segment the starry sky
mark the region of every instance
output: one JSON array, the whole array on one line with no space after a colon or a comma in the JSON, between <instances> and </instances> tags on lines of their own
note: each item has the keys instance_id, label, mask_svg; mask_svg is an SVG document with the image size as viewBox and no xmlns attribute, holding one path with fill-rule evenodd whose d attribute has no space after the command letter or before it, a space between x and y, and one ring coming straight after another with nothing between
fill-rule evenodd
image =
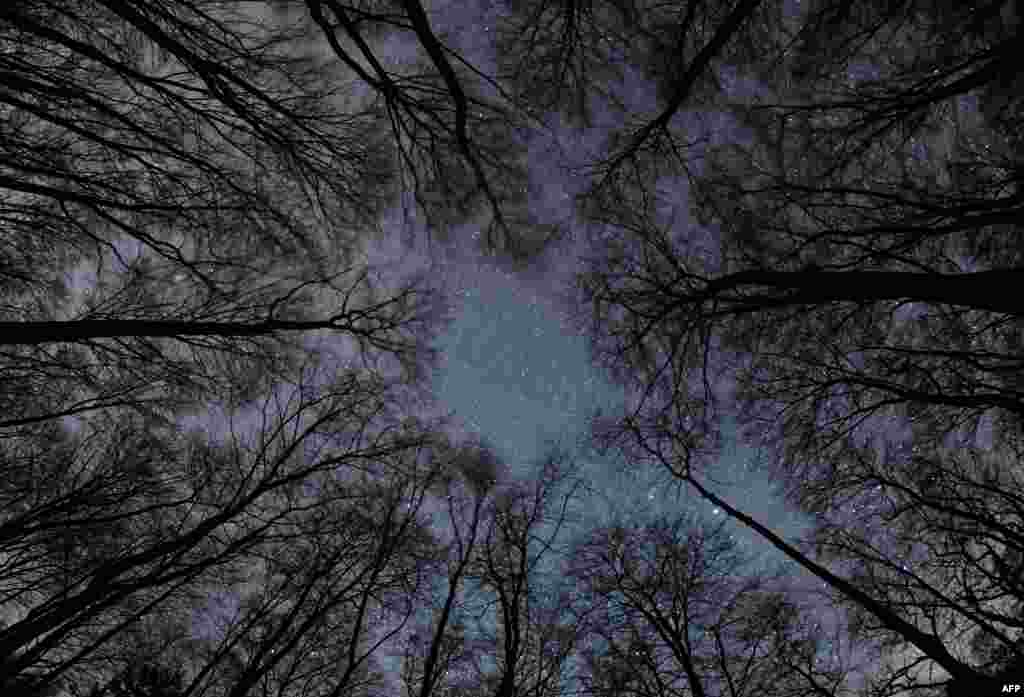
<instances>
[{"instance_id":1,"label":"starry sky","mask_svg":"<svg viewBox=\"0 0 1024 697\"><path fill-rule=\"evenodd\" d=\"M569 453L595 493L585 501L578 529L566 529L566 540L579 531L615 521L641 524L648 516L681 515L714 522L721 513L664 472L637 468L610 453L602 455L587 446L588 417L598 406L607 414L617 413L628 397L591 363L587 339L579 334L560 300L580 267L577 259L590 251L574 217L573 198L588 185L578 172L601 156L608 133L621 125L606 105L595 99L591 105L592 127L584 131L569 126L556 114L544 115L544 127L531 134L528 157L530 212L541 220L565 225L571 233L535 266L513 273L473 250L481 230L469 225L450 231L446 248L396 208L384 220L385 236L366 250L369 258L411 268L430 267L432 280L444 287L451 306L452 322L436 343L443 359L433 387L442 412L452 412L461 429L492 446L517 477L527 475L552 440ZM712 491L792 543L809 530L809 521L786 505L765 476L752 467L755 454L730 441L725 428L726 448L712 475L719 484L703 481ZM436 32L484 72L494 71L493 37L496 5L441 0L427 5ZM726 527L752 563L746 570L787 568L791 586L818 591L821 584L744 526L727 520ZM735 142L748 137L722 112L680 112L673 120L707 145ZM658 191L674 204L665 212L678 235L700 235L713 244L715 235L689 219L686 181L658 181ZM651 113L657 106L654 87L627 69L617 95L636 114ZM813 607L815 620L832 627L837 620L812 593L802 599ZM400 63L405 53L397 45L386 53ZM723 78L731 93L745 87ZM695 161L692 169L699 175L701 162Z\"/></svg>"},{"instance_id":2,"label":"starry sky","mask_svg":"<svg viewBox=\"0 0 1024 697\"><path fill-rule=\"evenodd\" d=\"M713 518L717 511L672 481L666 472L641 472L610 456L604 458L586 448L587 416L596 406L612 414L623 405L626 396L590 363L586 339L578 334L557 297L565 292L577 269L579 256L588 252L574 220L573 199L587 184L576 172L599 157L609 131L620 124L604 103L593 101L593 127L583 131L566 125L556 113L544 116L544 127L530 136L528 160L531 213L545 221L566 224L572 233L536 266L514 274L470 249L481 231L469 224L451 232L449 246L431 239L396 207L384 221L385 237L367 248L368 258L412 268L428 266L435 281L446 288L454 320L437 345L442 355L442 369L433 387L443 411L452 410L464 428L491 443L512 467L528 468L543 453L545 441L553 439L574 454L601 495L590 504L591 522L677 511ZM748 470L753 454L739 447L727 448L714 477L733 485L712 490L790 540L807 527L800 515L787 509L762 474ZM494 71L493 36L497 4L443 0L427 4L434 30L484 72ZM746 136L722 113L680 112L688 131L712 144L735 141ZM617 96L638 114L656 108L655 92L647 81L627 70ZM672 217L681 235L709 233L689 220L686 183L670 182L675 187ZM756 557L779 561L783 558L745 529L735 531L740 541ZM389 46L385 55L399 63L409 59L400 45Z\"/></svg>"},{"instance_id":3,"label":"starry sky","mask_svg":"<svg viewBox=\"0 0 1024 697\"><path fill-rule=\"evenodd\" d=\"M586 447L587 416L595 406L614 413L625 401L624 391L610 383L590 361L586 339L573 331L562 308L543 289L566 279L523 280L478 260L472 264L461 262L451 268L449 279L454 281L454 321L438 345L444 358L435 388L444 409L452 409L469 430L490 442L513 468L524 473L543 453L545 442L552 439L571 451L600 495L588 503L590 522L608 521L614 514L636 519L651 514L684 512L711 519L718 511L685 490L675 486L667 473L638 471L612 455L601 456ZM733 485L715 487L714 491L790 539L803 531L806 523L777 497L762 474L748 470L753 454L734 444L723 457L715 476ZM747 551L756 556L768 551L753 535L738 529L737 534Z\"/></svg>"},{"instance_id":4,"label":"starry sky","mask_svg":"<svg viewBox=\"0 0 1024 697\"><path fill-rule=\"evenodd\" d=\"M436 344L442 357L433 388L440 412L453 412L457 434L478 436L495 450L517 478L530 476L549 442L555 442L572 456L594 493L582 502L577 527L567 526L562 544L576 533L613 522L642 524L648 517L679 514L714 522L721 513L672 479L668 472L639 470L613 454L600 455L587 445L588 416L596 406L611 414L625 405L626 393L611 383L591 362L586 338L575 331L558 296L577 268L573 257L581 251L566 244L554 250L542 273L532 269L516 275L458 245L441 254L408 247L408 237L392 215L393 234L373 247L369 256L408 269L426 266L449 298L451 323ZM734 444L725 448L714 478L732 485L708 486L717 494L791 541L807 530L807 522L776 496L764 475L749 468L754 454ZM786 559L752 532L730 521L725 524L751 562L749 569L774 569ZM393 675L398 675L398 658L384 656L381 664ZM819 585L800 572L791 581L809 588ZM831 625L828 615L815 613L816 620ZM427 237L421 230L416 243ZM557 557L546 563L559 564Z\"/></svg>"}]
</instances>

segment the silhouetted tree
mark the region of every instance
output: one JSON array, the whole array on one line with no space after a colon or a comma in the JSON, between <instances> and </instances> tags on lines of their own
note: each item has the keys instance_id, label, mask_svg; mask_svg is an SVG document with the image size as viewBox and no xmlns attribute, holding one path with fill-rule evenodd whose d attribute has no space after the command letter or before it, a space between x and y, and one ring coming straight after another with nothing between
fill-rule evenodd
<instances>
[{"instance_id":1,"label":"silhouetted tree","mask_svg":"<svg viewBox=\"0 0 1024 697\"><path fill-rule=\"evenodd\" d=\"M394 281L359 259L361 249L397 192L393 148L374 108L343 101L351 77L326 69L309 45L318 30L291 15L219 2L176 4L81 1L13 3L0 10L2 137L0 148L0 301L0 431L0 612L0 685L46 690L109 681L114 674L145 680L126 668L132 644L162 637L153 654L189 665L193 691L219 680L225 694L242 694L258 684L284 695L306 690L304 680L341 693L374 676L370 654L391 620L400 625L411 609L401 598L421 582L419 561L431 542L416 512L424 490L439 470L443 437L424 422L410 421L437 355L429 346L443 309L423 278ZM207 603L226 594L241 608L217 637L195 640L188 617L214 613ZM269 560L294 567L290 575L268 569ZM355 471L375 474L372 482L352 480Z\"/></svg>"},{"instance_id":2,"label":"silhouetted tree","mask_svg":"<svg viewBox=\"0 0 1024 697\"><path fill-rule=\"evenodd\" d=\"M467 668L473 657L467 646L465 614L466 587L476 556L484 538L489 508L499 482L505 475L502 465L492 447L483 442L470 441L447 452L450 464L431 490L444 516L444 534L440 539L430 566L433 571L433 593L427 597L421 611L425 616L413 625L409 636L405 639L402 657L402 683L407 696L430 697L444 694L449 687L458 685L452 679Z\"/></svg>"},{"instance_id":3,"label":"silhouetted tree","mask_svg":"<svg viewBox=\"0 0 1024 697\"><path fill-rule=\"evenodd\" d=\"M484 638L476 644L494 660L494 670L479 671L476 680L488 686L486 694L503 697L525 694L541 697L553 697L564 693L568 659L574 655L582 628L570 612L572 587L561 577L560 560L567 552L562 542L584 485L567 453L553 446L524 477L500 483L488 516L485 536L471 572L472 577L484 598L479 601L486 609L476 617Z\"/></svg>"},{"instance_id":4,"label":"silhouetted tree","mask_svg":"<svg viewBox=\"0 0 1024 697\"><path fill-rule=\"evenodd\" d=\"M724 523L713 525L692 525L688 516L655 518L651 523L598 529L581 538L570 560L571 575L595 611L587 626L600 640L584 653L588 670L584 691L596 697L627 695L666 697L679 694L740 696L745 695L850 694L848 654L823 663L823 633L805 618L775 577L759 574L742 555Z\"/></svg>"},{"instance_id":5,"label":"silhouetted tree","mask_svg":"<svg viewBox=\"0 0 1024 697\"><path fill-rule=\"evenodd\" d=\"M530 213L525 141L516 133L528 125L527 106L514 99L501 84L478 68L457 42L432 25L427 8L417 0L370 5L329 0L304 0L305 9L332 54L373 92L380 109L390 127L396 148L396 163L406 192L415 200L431 234L448 241L452 225L472 222L481 224L484 234L479 237L483 248L519 263L536 259L538 253L561 234L558 226L546 223ZM406 39L406 47L415 47L414 57L397 63L375 41L383 38Z\"/></svg>"},{"instance_id":6,"label":"silhouetted tree","mask_svg":"<svg viewBox=\"0 0 1024 697\"><path fill-rule=\"evenodd\" d=\"M0 269L1 428L9 429L111 409L133 409L159 419L202 408L209 399L256 399L314 355L312 338L326 334L389 354L412 379L420 379L432 360L416 333L429 333L440 308L421 278L391 291L383 288L377 272L358 259L380 216L397 194L392 148L376 110L341 100L349 88L345 76L327 69L307 51L317 29L282 15L271 18L259 5L231 6L213 0L169 7L157 3L127 4L89 0L70 4L13 3L0 13L4 80L0 90L5 134L0 151L0 177L3 263Z\"/></svg>"},{"instance_id":7,"label":"silhouetted tree","mask_svg":"<svg viewBox=\"0 0 1024 697\"><path fill-rule=\"evenodd\" d=\"M400 382L390 385L375 375L352 370L327 380L313 378L261 406L254 431L236 428L225 436L200 430L149 431L129 421L90 433L67 436L61 448L15 460L10 445L5 451L13 478L5 480L2 571L5 611L16 618L0 631L0 673L6 681L30 674L41 686L80 681L121 660L123 645L148 618L162 618L169 635L164 649L191 666L197 681L233 679L225 694L272 679L282 695L291 693L309 679L342 691L364 666L378 636L367 635L413 611L401 598L414 592L422 578L417 560L430 555L429 535L417 518L424 491L445 469L443 437L421 423L405 419L395 399L409 400ZM188 616L219 617L215 599L226 594L240 602L238 613L224 618L223 635L195 643ZM230 656L238 670L226 668Z\"/></svg>"},{"instance_id":8,"label":"silhouetted tree","mask_svg":"<svg viewBox=\"0 0 1024 697\"><path fill-rule=\"evenodd\" d=\"M1022 512L1016 492L1020 484L1022 306L1010 289L1024 278L1020 244L1021 198L1020 100L1007 87L1017 78L1010 67L1020 28L1017 2L985 3L982 8L923 2L837 3L811 3L764 47L764 63L736 61L731 68L754 87L717 102L749 130L749 140L713 147L698 167L684 168L696 221L718 234L675 228L662 212L669 201L659 178L681 155L667 146L652 147L637 159L637 172L582 208L601 234L578 282L578 316L592 338L595 357L637 397L620 417L595 420L594 437L634 459L664 467L734 518L753 528L843 597L857 625L890 655L913 655L910 668L893 668L871 689L928 693L945 679L968 680L990 673L961 650L959 637L979 632L1017 655L1019 580L997 570L1018 558ZM765 454L764 465L785 484L790 498L816 519L817 560L712 492L704 480L721 452L724 417L737 417L743 438Z\"/></svg>"}]
</instances>

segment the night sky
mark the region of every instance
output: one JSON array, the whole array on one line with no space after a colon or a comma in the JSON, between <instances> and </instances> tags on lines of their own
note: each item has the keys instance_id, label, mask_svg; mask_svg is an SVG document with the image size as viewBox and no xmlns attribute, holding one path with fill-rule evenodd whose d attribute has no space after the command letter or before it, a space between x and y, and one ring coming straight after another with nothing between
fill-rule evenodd
<instances>
[{"instance_id":1,"label":"night sky","mask_svg":"<svg viewBox=\"0 0 1024 697\"><path fill-rule=\"evenodd\" d=\"M443 287L450 304L451 323L436 345L441 354L441 364L433 387L440 412L452 412L463 433L478 435L495 449L518 477L528 474L551 440L572 454L597 494L588 501L585 513L588 525L611 521L612 517L639 522L647 515L683 513L713 521L718 511L682 486L666 472L635 468L610 453L602 456L587 445L588 416L596 407L611 415L621 409L627 396L591 362L586 338L577 331L560 301L579 266L575 261L583 249L569 240L552 251L540 266L516 274L458 244L461 234L473 234L473 230L459 231L450 247L425 242L426 232L417 232L417 250L408 247L408 234L397 214L389 216L391 236L374 247L369 258L411 269L429 267L433 282ZM711 486L713 491L792 541L807 527L801 516L786 506L764 475L751 469L754 454L731 442L713 473L714 479L732 486ZM568 199L560 211L551 211L551 198L561 199L570 185L554 176L551 160L538 158L530 162L539 166L549 185L537 188L546 194L536 203L560 218L572 215ZM734 531L746 552L765 563L782 561L783 556L740 525Z\"/></svg>"},{"instance_id":2,"label":"night sky","mask_svg":"<svg viewBox=\"0 0 1024 697\"><path fill-rule=\"evenodd\" d=\"M544 115L544 127L531 134L528 159L531 212L542 220L566 225L571 234L538 263L515 274L473 251L481 230L469 224L449 232L447 247L395 209L384 221L386 239L370 248L370 259L409 268L430 267L432 280L446 289L454 321L437 345L444 359L434 388L442 410L452 410L467 432L481 435L514 467L527 467L542 454L545 440L554 438L585 466L591 483L604 494L590 505L593 521L606 520L613 511L630 520L648 513L680 511L713 518L717 511L672 481L667 472L638 472L626 463L586 451L587 414L596 406L614 414L623 405L625 395L591 364L586 339L576 331L558 297L564 295L579 268L578 257L588 252L573 212L573 196L583 191L587 182L577 171L600 156L609 130L620 125L620 119L597 99L593 100L593 128L583 130L567 126L557 114ZM753 453L728 447L713 476L733 485L711 489L790 540L805 528L799 515L789 511L763 476L748 469ZM494 70L493 28L495 7L485 3L441 3L430 3L435 30L485 73ZM678 114L696 140L705 135L711 145L745 137L723 113L691 112ZM659 182L659 192L674 202L670 215L679 235L710 234L689 219L685 182ZM657 108L653 87L631 71L616 91L636 115ZM750 553L770 561L783 558L743 528L736 532ZM403 48L396 44L387 53L397 63L407 59Z\"/></svg>"},{"instance_id":3,"label":"night sky","mask_svg":"<svg viewBox=\"0 0 1024 697\"><path fill-rule=\"evenodd\" d=\"M621 126L621 118L596 99L592 103L593 127L584 131L566 125L557 114L544 114L544 128L530 133L527 182L532 214L543 221L563 223L569 232L564 242L521 271L511 272L499 260L479 255L481 228L467 223L434 238L398 204L382 221L383 238L366 245L367 260L403 273L426 269L432 285L443 289L450 307L451 323L436 345L443 358L433 388L440 412L451 412L463 435L476 435L493 447L517 477L527 476L552 439L572 455L595 493L586 501L582 524L583 529L613 521L642 524L646 516L683 514L714 522L722 514L663 472L637 469L611 455L601 456L587 446L587 416L597 407L612 415L624 406L626 395L592 365L586 338L580 335L560 298L565 296L580 266L578 257L589 252L573 208L573 199L588 183L578 170L601 157L609 130ZM792 542L807 529L802 517L785 506L763 474L750 470L754 454L732 444L709 475L729 485L703 481L711 490ZM440 2L427 5L435 33L485 73L494 72L493 34L496 4ZM706 136L708 145L734 141L745 137L724 114L690 112L675 115L696 140ZM685 182L658 181L658 192L673 204L664 216L673 220L676 235L700 235L714 242L714 233L689 220ZM653 87L638 75L629 71L616 91L633 115L649 114L658 108ZM755 566L775 567L784 557L746 528L732 522L726 523ZM398 64L413 60L415 49L390 39L379 54ZM384 665L397 671L394 660L384 660ZM699 159L691 164L699 174Z\"/></svg>"},{"instance_id":4,"label":"night sky","mask_svg":"<svg viewBox=\"0 0 1024 697\"><path fill-rule=\"evenodd\" d=\"M587 415L596 407L615 414L627 397L592 365L586 339L577 332L558 300L578 267L573 258L581 251L566 243L553 251L542 274L533 269L515 275L457 243L439 254L436 242L426 251L424 230L414 236L419 250L410 250L406 232L392 215L391 236L374 247L369 258L405 269L430 268L433 281L444 288L450 304L452 322L436 343L442 358L433 388L439 412L454 413L455 435L474 435L493 447L517 478L528 478L550 440L569 452L595 494L585 499L578 529L568 526L560 543L569 543L574 533L612 522L642 524L648 516L681 514L693 517L693 522L718 520L720 513L665 472L636 468L611 454L602 457L587 446ZM765 476L747 469L754 455L732 443L711 475L733 486L705 486L791 541L806 530L806 523L777 496ZM785 562L784 556L744 527L729 520L726 525L752 563L747 569L736 569L738 577L759 568L770 572ZM796 574L786 581L806 588L820 585L790 563L784 566ZM399 675L400 661L384 652L380 663L391 676ZM444 514L429 503L424 510L436 510L435 531L444 537ZM834 614L816 611L815 620L831 626ZM820 608L819 600L807 595L803 600ZM546 563L556 565L563 561L555 557Z\"/></svg>"},{"instance_id":5,"label":"night sky","mask_svg":"<svg viewBox=\"0 0 1024 697\"><path fill-rule=\"evenodd\" d=\"M530 135L528 164L531 213L546 222L559 222L569 231L567 239L525 270L513 272L476 252L480 229L470 224L447 232L447 247L397 208L383 221L387 238L369 249L370 259L411 269L429 267L432 282L444 287L451 306L452 323L436 344L443 358L433 389L441 411L452 412L463 433L477 435L494 448L517 476L527 476L552 439L572 455L595 493L586 500L581 530L614 521L641 524L646 517L660 514L693 516L693 522L718 520L721 513L664 472L634 467L612 454L600 455L587 445L588 415L599 406L607 415L619 412L627 398L591 361L586 338L580 334L562 302L588 248L573 209L573 198L588 185L578 171L601 156L609 130L620 126L620 119L596 99L592 104L593 128L582 130L568 126L557 114L545 114L543 127ZM801 515L788 509L764 475L751 469L755 454L729 442L711 475L720 485L704 479L704 486L792 542L809 528ZM430 16L437 32L485 72L493 70L493 10L481 4L441 5ZM752 563L747 569L736 569L738 577L759 567L769 572L783 565L794 574L787 582L814 589L820 585L743 525L728 521L726 525ZM676 116L697 139L706 136L708 144L734 142L745 135L722 113L682 112ZM673 204L665 212L678 235L700 235L714 244L714 233L689 220L686 182L658 182L659 193ZM647 114L657 107L653 88L636 74L628 73L618 93L634 114ZM829 626L834 613L818 611L815 619ZM806 595L803 601L823 610L819 599ZM401 62L404 51L397 45L389 55ZM700 161L693 161L694 172L700 173ZM565 541L580 530L568 529Z\"/></svg>"},{"instance_id":6,"label":"night sky","mask_svg":"<svg viewBox=\"0 0 1024 697\"><path fill-rule=\"evenodd\" d=\"M593 515L599 520L617 506L621 513L637 514L682 511L713 517L716 510L672 484L667 472L621 472L628 464L587 451L583 442L588 411L598 406L613 412L623 404L623 391L611 385L589 361L586 339L574 333L557 304L537 291L537 284L520 282L513 276L483 265L462 265L457 274L461 307L456 306L455 321L439 345L443 352L443 370L436 387L443 408L455 410L471 430L493 444L512 466L527 466L542 454L544 439L553 438L574 451L594 484L607 499L593 502ZM714 490L789 538L800 532L800 517L789 513L763 477L746 469L753 455L740 448L732 448L714 475L735 484ZM764 549L763 545L754 545L751 551Z\"/></svg>"}]
</instances>

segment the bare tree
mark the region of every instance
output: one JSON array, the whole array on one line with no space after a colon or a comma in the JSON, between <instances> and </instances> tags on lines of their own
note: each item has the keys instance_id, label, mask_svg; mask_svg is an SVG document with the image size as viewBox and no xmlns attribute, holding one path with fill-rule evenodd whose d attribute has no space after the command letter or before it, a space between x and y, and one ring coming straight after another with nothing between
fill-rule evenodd
<instances>
[{"instance_id":1,"label":"bare tree","mask_svg":"<svg viewBox=\"0 0 1024 697\"><path fill-rule=\"evenodd\" d=\"M579 281L580 313L598 358L636 397L622 416L595 422L595 437L634 458L667 468L711 502L753 529L844 597L861 628L889 653L908 657L908 666L890 670L873 687L880 695L915 689L927 695L949 680L970 681L1001 669L964 649L965 636L984 635L1014 656L1018 655L1017 584L997 568L1013 566L1021 517L1016 497L1023 407L1020 386L1021 306L1007 289L1020 282L1020 102L1007 93L1009 52L1018 38L1017 3L988 3L962 37L947 28L967 16L931 3L813 3L797 24L802 46L767 75L762 95L721 102L750 126L754 141L713 148L700 176L689 179L698 223L718 228L718 238L677 230L656 214L662 202L653 178L634 177L622 197L592 211L606 231ZM721 448L723 419L738 416L746 442L763 448L766 465L818 524L818 560L713 493L706 481ZM650 152L648 173L678 155L664 148ZM792 80L798 62L810 71ZM825 567L823 558L848 564Z\"/></svg>"},{"instance_id":2,"label":"bare tree","mask_svg":"<svg viewBox=\"0 0 1024 697\"><path fill-rule=\"evenodd\" d=\"M418 477L381 475L369 481L322 483L314 500L306 504L292 534L273 536L258 554L257 571L240 592L239 611L222 626L222 640L202 646L202 662L189 690L196 690L206 682L222 685L223 694L241 696L256 690L266 694L325 695L376 694L384 689L384 675L375 657L380 647L399 632L414 612L426 580L422 558L431 556L436 547L429 532L418 516L425 489L438 473L438 460Z\"/></svg>"},{"instance_id":3,"label":"bare tree","mask_svg":"<svg viewBox=\"0 0 1024 697\"><path fill-rule=\"evenodd\" d=\"M305 9L335 57L372 90L388 121L397 149L397 163L405 188L416 201L432 235L447 239L450 224L480 221L485 231L480 240L486 250L502 252L505 258L522 263L533 258L562 233L557 227L535 219L528 210L528 177L525 140L515 133L525 125L524 106L512 98L498 79L475 65L476 57L463 55L453 37L445 37L432 25L425 6L417 0L374 4L341 2L337 0L306 0ZM394 65L385 52L375 46L374 38L404 39L418 49L411 65Z\"/></svg>"},{"instance_id":4,"label":"bare tree","mask_svg":"<svg viewBox=\"0 0 1024 697\"><path fill-rule=\"evenodd\" d=\"M589 533L576 548L571 563L571 575L596 610L588 624L596 639L585 653L587 671L584 688L588 695L664 697L687 694L699 697L716 694L738 697L743 695L852 694L848 679L851 668L848 654L840 660L822 661L824 632L806 620L775 578L757 573L739 551L725 524L693 526L688 516L657 519L646 525L605 527Z\"/></svg>"},{"instance_id":5,"label":"bare tree","mask_svg":"<svg viewBox=\"0 0 1024 697\"><path fill-rule=\"evenodd\" d=\"M0 534L0 680L39 690L86 683L106 684L132 661L131 644L160 640L151 653L188 666L186 693L348 694L380 687L372 655L414 612L423 572L440 549L417 516L424 491L440 486L470 497L469 537L456 543L451 592L457 594L474 549L489 484L471 471L468 451L447 445L434 427L405 419L420 397L436 355L428 345L444 310L422 276L390 289L358 257L381 212L397 198L399 173L435 224L474 217L483 201L508 248L528 224L521 146L512 139L513 112L482 94L487 79L446 46L417 2L376 10L327 2L161 4L87 1L18 3L0 10L0 101L5 128L0 145L4 261L0 263L0 404L4 405ZM367 41L387 28L409 32L426 54L410 75L383 72ZM188 615L204 611L203 598L227 595L237 606L213 637L195 638ZM451 601L436 625L420 691L428 694L450 660L439 645L450 635ZM225 430L187 426L188 416L225 412ZM338 360L314 341L326 334L350 354ZM448 466L463 469L458 485L437 475ZM355 61L337 39L343 30L361 56ZM402 458L427 458L427 474L406 465ZM453 522L462 508L447 498ZM367 472L358 482L339 473Z\"/></svg>"},{"instance_id":6,"label":"bare tree","mask_svg":"<svg viewBox=\"0 0 1024 697\"><path fill-rule=\"evenodd\" d=\"M157 3L134 6L116 2L14 4L0 15L0 35L8 49L0 59L5 80L0 87L5 133L0 149L4 263L0 278L4 429L126 406L163 419L201 406L213 396L236 400L255 399L313 355L311 337L328 334L392 356L412 379L421 379L432 360L424 348L441 309L421 278L390 292L358 256L380 214L396 195L392 147L378 126L380 114L351 98L359 78L328 69L306 49L315 28L260 8L213 2L166 7Z\"/></svg>"},{"instance_id":7,"label":"bare tree","mask_svg":"<svg viewBox=\"0 0 1024 697\"><path fill-rule=\"evenodd\" d=\"M472 654L467 645L466 622L467 582L485 534L488 512L498 481L505 475L495 453L486 443L472 441L451 449L448 454L449 467L430 492L437 497L444 519L439 545L432 566L435 591L420 609L425 616L414 625L406 638L402 657L402 680L406 694L426 697L444 694L459 683L456 679L471 664Z\"/></svg>"},{"instance_id":8,"label":"bare tree","mask_svg":"<svg viewBox=\"0 0 1024 697\"><path fill-rule=\"evenodd\" d=\"M0 632L4 679L30 676L42 687L63 682L81 683L104 674L122 652L120 646L148 618L165 618L175 654L195 669L191 690L232 673L237 681L226 688L240 694L260 680L274 681L276 694L307 694L310 679L325 689L344 690L372 650L366 630L382 611L400 619L412 610L396 600L420 582L415 560L428 555L429 537L416 517L423 492L443 470L443 437L404 416L395 399L409 399L400 382L390 385L368 373L352 370L317 389L319 378L294 386L290 401L267 400L261 410L262 428L237 429L220 438L200 431L148 431L132 421L66 437L66 445L45 455L33 451L16 460L10 441L3 452L15 477L6 487L3 532L3 606L8 622ZM202 610L203 598L227 593L242 598L244 608L220 643L208 650L189 643L190 613ZM230 655L242 661L236 675L220 666ZM323 653L319 659L309 649L312 643Z\"/></svg>"},{"instance_id":9,"label":"bare tree","mask_svg":"<svg viewBox=\"0 0 1024 697\"><path fill-rule=\"evenodd\" d=\"M493 668L477 669L474 678L480 686L488 686L481 693L507 697L518 695L549 697L565 694L568 664L575 651L582 627L570 611L573 589L561 576L562 561L568 552L562 541L584 487L568 454L552 446L526 477L500 483L488 519L484 541L473 567L472 576L483 596L478 602L483 608L475 618L484 638L476 643L494 662Z\"/></svg>"}]
</instances>

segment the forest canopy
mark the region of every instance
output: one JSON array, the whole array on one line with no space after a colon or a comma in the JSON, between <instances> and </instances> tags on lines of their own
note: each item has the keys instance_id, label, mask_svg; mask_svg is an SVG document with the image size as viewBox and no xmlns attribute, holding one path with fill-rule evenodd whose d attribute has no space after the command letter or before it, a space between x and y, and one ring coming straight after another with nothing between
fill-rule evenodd
<instances>
[{"instance_id":1,"label":"forest canopy","mask_svg":"<svg viewBox=\"0 0 1024 697\"><path fill-rule=\"evenodd\" d=\"M1024 143L1024 78L1017 59L1024 9L1018 0L761 0L449 2L22 0L0 8L0 685L5 694L195 697L390 695L536 697L979 696L1024 680ZM581 529L577 515L592 490L573 454L553 445L522 477L485 440L461 434L430 391L440 361L435 341L452 317L443 278L396 271L367 253L397 209L410 241L475 247L515 274L546 268L559 244L581 250L572 285L558 295L600 367L630 395L622 413L595 415L589 439L636 469L659 469L761 537L822 589L815 605L795 590L792 575L752 567L727 528L675 514ZM763 470L814 523L809 539L793 542L714 490L714 477L733 423ZM546 176L530 157L561 132L588 143L567 166L578 189L558 214L536 204ZM480 17L476 32L454 30L458 15ZM821 603L841 619L823 625Z\"/></svg>"}]
</instances>

